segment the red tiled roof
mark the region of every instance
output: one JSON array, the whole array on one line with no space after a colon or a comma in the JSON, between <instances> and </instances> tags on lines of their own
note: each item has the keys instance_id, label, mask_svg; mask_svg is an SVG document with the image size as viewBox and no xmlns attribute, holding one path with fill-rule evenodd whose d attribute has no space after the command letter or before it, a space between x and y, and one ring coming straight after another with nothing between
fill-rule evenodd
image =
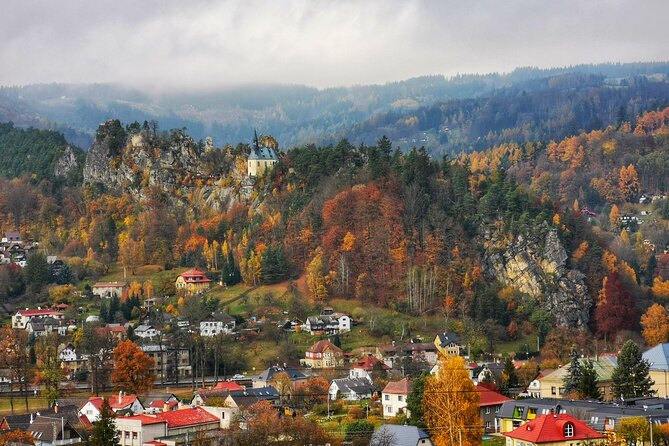
<instances>
[{"instance_id":1,"label":"red tiled roof","mask_svg":"<svg viewBox=\"0 0 669 446\"><path fill-rule=\"evenodd\" d=\"M180 275L184 280L185 282L190 283L205 283L212 281L206 277L205 273L196 269L192 269L185 272Z\"/></svg>"},{"instance_id":2,"label":"red tiled roof","mask_svg":"<svg viewBox=\"0 0 669 446\"><path fill-rule=\"evenodd\" d=\"M94 284L92 288L99 288L106 287L104 288L111 287L128 287L127 283L123 282L102 282Z\"/></svg>"},{"instance_id":3,"label":"red tiled roof","mask_svg":"<svg viewBox=\"0 0 669 446\"><path fill-rule=\"evenodd\" d=\"M142 425L147 425L164 423L167 421L161 418L156 415L138 414L140 415L133 415L129 416L119 417L119 419L135 420L139 420Z\"/></svg>"},{"instance_id":4,"label":"red tiled roof","mask_svg":"<svg viewBox=\"0 0 669 446\"><path fill-rule=\"evenodd\" d=\"M512 399L505 396L487 388L481 385L476 385L480 397L479 406L482 407L501 404L507 401L511 401Z\"/></svg>"},{"instance_id":5,"label":"red tiled roof","mask_svg":"<svg viewBox=\"0 0 669 446\"><path fill-rule=\"evenodd\" d=\"M324 352L328 348L337 351L342 352L342 350L328 340L320 340L311 346L307 351L311 353L320 353Z\"/></svg>"},{"instance_id":6,"label":"red tiled roof","mask_svg":"<svg viewBox=\"0 0 669 446\"><path fill-rule=\"evenodd\" d=\"M154 441L144 442L145 445L162 446L167 446L167 444L158 440L152 440Z\"/></svg>"},{"instance_id":7,"label":"red tiled roof","mask_svg":"<svg viewBox=\"0 0 669 446\"><path fill-rule=\"evenodd\" d=\"M174 401L166 402L168 401L159 400L158 400L151 402L148 407L156 408L160 408L162 409L166 403L168 404L168 408L172 408L178 405L178 402Z\"/></svg>"},{"instance_id":8,"label":"red tiled roof","mask_svg":"<svg viewBox=\"0 0 669 446\"><path fill-rule=\"evenodd\" d=\"M19 310L18 312L21 316L26 317L41 316L50 315L59 316L62 314L59 312L54 310L48 309L30 309L26 310Z\"/></svg>"},{"instance_id":9,"label":"red tiled roof","mask_svg":"<svg viewBox=\"0 0 669 446\"><path fill-rule=\"evenodd\" d=\"M214 388L214 390L225 390L232 391L242 390L246 389L242 386L234 382L224 381L226 382L219 382Z\"/></svg>"},{"instance_id":10,"label":"red tiled roof","mask_svg":"<svg viewBox=\"0 0 669 446\"><path fill-rule=\"evenodd\" d=\"M174 428L195 425L212 423L221 421L220 419L199 407L196 407L155 414L155 416L166 421L168 425L168 428Z\"/></svg>"},{"instance_id":11,"label":"red tiled roof","mask_svg":"<svg viewBox=\"0 0 669 446\"><path fill-rule=\"evenodd\" d=\"M382 363L382 369L386 370L391 369L387 365L375 357L373 356L367 356L362 359L356 363L356 365L352 368L360 368L366 371L371 371L377 363Z\"/></svg>"},{"instance_id":12,"label":"red tiled roof","mask_svg":"<svg viewBox=\"0 0 669 446\"><path fill-rule=\"evenodd\" d=\"M389 382L382 391L384 393L409 395L412 391L412 383L407 376L401 380L396 382Z\"/></svg>"},{"instance_id":13,"label":"red tiled roof","mask_svg":"<svg viewBox=\"0 0 669 446\"><path fill-rule=\"evenodd\" d=\"M81 414L79 417L80 420L83 425L90 429L91 427L92 429L93 425L85 414Z\"/></svg>"},{"instance_id":14,"label":"red tiled roof","mask_svg":"<svg viewBox=\"0 0 669 446\"><path fill-rule=\"evenodd\" d=\"M118 396L113 396L108 398L107 400L112 410L120 410L128 407L132 405L137 399L137 395L124 395L119 403ZM88 401L99 411L101 409L104 398L102 397L90 397Z\"/></svg>"},{"instance_id":15,"label":"red tiled roof","mask_svg":"<svg viewBox=\"0 0 669 446\"><path fill-rule=\"evenodd\" d=\"M505 436L534 443L544 443L568 441L574 441L604 438L605 436L587 426L584 422L577 419L568 414L549 414L547 415L539 415L534 419L520 426L511 432L504 434ZM574 427L572 437L565 437L564 430L567 423L572 423Z\"/></svg>"}]
</instances>

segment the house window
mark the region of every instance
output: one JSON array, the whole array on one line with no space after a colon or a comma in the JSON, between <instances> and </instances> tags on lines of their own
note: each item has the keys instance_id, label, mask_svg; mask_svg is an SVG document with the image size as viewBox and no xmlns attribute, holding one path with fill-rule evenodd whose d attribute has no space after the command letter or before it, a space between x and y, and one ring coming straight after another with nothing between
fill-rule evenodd
<instances>
[{"instance_id":1,"label":"house window","mask_svg":"<svg viewBox=\"0 0 669 446\"><path fill-rule=\"evenodd\" d=\"M557 390L555 386L552 386L551 389L551 395L555 395L557 394Z\"/></svg>"},{"instance_id":2,"label":"house window","mask_svg":"<svg viewBox=\"0 0 669 446\"><path fill-rule=\"evenodd\" d=\"M568 438L573 437L574 433L574 427L573 423L566 423L564 427L564 436Z\"/></svg>"},{"instance_id":3,"label":"house window","mask_svg":"<svg viewBox=\"0 0 669 446\"><path fill-rule=\"evenodd\" d=\"M390 395L385 395L384 397L386 401L389 401L390 399Z\"/></svg>"},{"instance_id":4,"label":"house window","mask_svg":"<svg viewBox=\"0 0 669 446\"><path fill-rule=\"evenodd\" d=\"M486 421L485 424L485 428L487 429L491 429L492 425L491 427L491 423L490 421Z\"/></svg>"},{"instance_id":5,"label":"house window","mask_svg":"<svg viewBox=\"0 0 669 446\"><path fill-rule=\"evenodd\" d=\"M491 412L491 411L490 407L485 407L485 414L490 414Z\"/></svg>"},{"instance_id":6,"label":"house window","mask_svg":"<svg viewBox=\"0 0 669 446\"><path fill-rule=\"evenodd\" d=\"M495 413L499 413L500 411L500 407L502 406L496 406L495 409Z\"/></svg>"},{"instance_id":7,"label":"house window","mask_svg":"<svg viewBox=\"0 0 669 446\"><path fill-rule=\"evenodd\" d=\"M521 406L515 406L513 416L515 418L523 418L525 409L525 407Z\"/></svg>"},{"instance_id":8,"label":"house window","mask_svg":"<svg viewBox=\"0 0 669 446\"><path fill-rule=\"evenodd\" d=\"M398 397L398 401L401 402L403 402L403 395L399 395Z\"/></svg>"}]
</instances>

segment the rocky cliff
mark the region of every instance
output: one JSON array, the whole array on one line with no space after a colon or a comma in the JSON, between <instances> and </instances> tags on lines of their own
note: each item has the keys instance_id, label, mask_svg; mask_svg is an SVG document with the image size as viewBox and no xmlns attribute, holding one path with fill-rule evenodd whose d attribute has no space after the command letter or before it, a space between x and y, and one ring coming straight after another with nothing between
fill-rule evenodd
<instances>
[{"instance_id":1,"label":"rocky cliff","mask_svg":"<svg viewBox=\"0 0 669 446\"><path fill-rule=\"evenodd\" d=\"M175 203L187 204L202 207L206 206L217 211L229 210L240 198L240 184L245 172L241 171L242 164L230 154L214 149L210 140L205 147L199 147L192 138L179 131L173 131L169 139L163 139L144 133L125 134L123 129L112 121L108 121L99 128L95 139L87 155L83 173L85 184L100 183L109 189L122 193L127 193L138 199L142 198L143 190L148 187L157 186L169 194Z\"/></svg>"},{"instance_id":2,"label":"rocky cliff","mask_svg":"<svg viewBox=\"0 0 669 446\"><path fill-rule=\"evenodd\" d=\"M581 327L587 325L591 308L593 303L584 280L584 274L577 270L571 270L566 267L568 256L558 236L557 230L543 227L531 234L521 235L510 241L502 242L499 234L486 233L484 240L484 272L489 277L494 278L535 298L541 307L552 314L557 324L575 327Z\"/></svg>"}]
</instances>

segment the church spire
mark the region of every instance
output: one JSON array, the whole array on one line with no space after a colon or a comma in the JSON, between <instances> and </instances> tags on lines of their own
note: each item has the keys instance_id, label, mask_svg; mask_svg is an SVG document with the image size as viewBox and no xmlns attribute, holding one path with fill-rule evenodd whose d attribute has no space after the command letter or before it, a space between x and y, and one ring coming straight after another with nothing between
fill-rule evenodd
<instances>
[{"instance_id":1,"label":"church spire","mask_svg":"<svg viewBox=\"0 0 669 446\"><path fill-rule=\"evenodd\" d=\"M259 148L259 143L258 138L257 131L258 130L254 129L254 134L253 145L256 150Z\"/></svg>"}]
</instances>

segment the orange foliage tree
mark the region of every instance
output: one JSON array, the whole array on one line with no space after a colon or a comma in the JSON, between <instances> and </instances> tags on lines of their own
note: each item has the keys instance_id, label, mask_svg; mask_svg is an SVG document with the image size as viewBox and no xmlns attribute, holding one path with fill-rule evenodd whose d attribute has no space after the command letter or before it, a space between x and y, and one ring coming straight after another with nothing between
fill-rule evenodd
<instances>
[{"instance_id":1,"label":"orange foliage tree","mask_svg":"<svg viewBox=\"0 0 669 446\"><path fill-rule=\"evenodd\" d=\"M652 347L658 344L666 342L669 338L669 316L665 307L658 304L653 304L641 318L642 334L649 347Z\"/></svg>"},{"instance_id":2,"label":"orange foliage tree","mask_svg":"<svg viewBox=\"0 0 669 446\"><path fill-rule=\"evenodd\" d=\"M150 356L142 351L141 348L129 340L125 340L118 343L113 352L114 364L114 368L112 372L112 382L122 390L135 394L144 394L153 387L154 377L153 370L154 362Z\"/></svg>"}]
</instances>

